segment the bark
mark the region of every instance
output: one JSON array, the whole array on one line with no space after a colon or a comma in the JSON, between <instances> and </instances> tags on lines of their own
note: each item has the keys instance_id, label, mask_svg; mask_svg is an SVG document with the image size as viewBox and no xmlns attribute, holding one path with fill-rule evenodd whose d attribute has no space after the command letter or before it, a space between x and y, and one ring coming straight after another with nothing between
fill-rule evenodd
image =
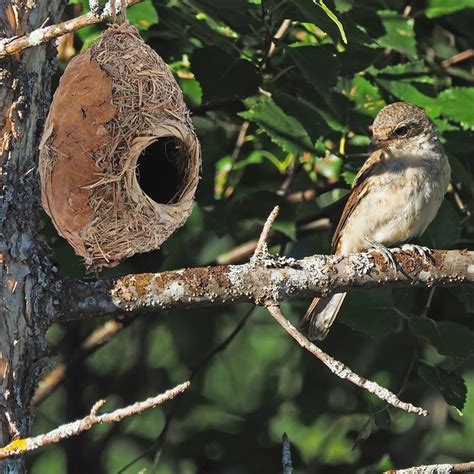
<instances>
[{"instance_id":1,"label":"bark","mask_svg":"<svg viewBox=\"0 0 474 474\"><path fill-rule=\"evenodd\" d=\"M133 274L111 281L86 280L64 283L61 300L62 307L60 316L63 321L91 317L120 316L124 311L135 312L153 311L164 309L247 302L263 305L279 303L288 299L332 294L358 288L417 286L457 286L474 282L474 252L460 251L433 251L432 256L427 258L412 251L395 251L394 255L399 265L399 271L395 271L378 252L345 256L335 255L330 256L316 255L299 260L265 255L241 265L222 265L213 267L193 268L159 273Z\"/></svg>"},{"instance_id":2,"label":"bark","mask_svg":"<svg viewBox=\"0 0 474 474\"><path fill-rule=\"evenodd\" d=\"M1 165L0 178L0 259L1 263L0 334L0 445L4 446L17 436L28 436L33 421L30 404L34 389L42 373L45 344L43 336L52 318L56 287L53 281L54 269L49 259L46 247L41 241L38 234L39 222L38 181L36 170L39 143L45 118L50 102L51 78L55 69L56 46L52 43L0 60L0 77L2 85L0 92ZM7 37L24 34L37 28L48 18L53 22L58 21L66 0L55 0L36 2L18 0L10 1L0 0L0 36ZM12 473L25 471L23 457L2 462L0 471Z\"/></svg>"}]
</instances>

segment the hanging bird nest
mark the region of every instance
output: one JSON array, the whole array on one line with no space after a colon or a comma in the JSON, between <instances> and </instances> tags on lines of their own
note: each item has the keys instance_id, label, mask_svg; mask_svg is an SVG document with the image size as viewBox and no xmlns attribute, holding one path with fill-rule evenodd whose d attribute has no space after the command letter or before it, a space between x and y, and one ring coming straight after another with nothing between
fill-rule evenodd
<instances>
[{"instance_id":1,"label":"hanging bird nest","mask_svg":"<svg viewBox=\"0 0 474 474\"><path fill-rule=\"evenodd\" d=\"M143 42L136 29L126 22L119 25L110 25L95 45L72 60L64 72L50 108L41 145L39 168L42 188L42 204L58 231L73 247L76 253L84 257L86 266L91 269L113 266L131 255L156 249L178 228L183 225L190 213L199 177L200 163L200 147L179 87L164 61Z\"/></svg>"}]
</instances>

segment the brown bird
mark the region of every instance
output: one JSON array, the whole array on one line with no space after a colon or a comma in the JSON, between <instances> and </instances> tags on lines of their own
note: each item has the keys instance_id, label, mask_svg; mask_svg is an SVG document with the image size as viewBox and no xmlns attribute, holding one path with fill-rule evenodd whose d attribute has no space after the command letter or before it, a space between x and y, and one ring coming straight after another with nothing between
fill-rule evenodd
<instances>
[{"instance_id":1,"label":"brown bird","mask_svg":"<svg viewBox=\"0 0 474 474\"><path fill-rule=\"evenodd\" d=\"M422 109L408 103L398 102L384 107L375 118L372 129L373 136L370 148L371 154L356 176L348 199L332 240L332 251L337 254L359 253L374 248L383 252L390 262L395 262L386 247L405 242L422 234L436 215L445 195L450 179L450 168L448 159L440 142L435 126ZM324 339L333 323L347 293L339 293L329 297L314 299L302 321L310 339ZM421 252L427 251L422 247L410 246Z\"/></svg>"}]
</instances>

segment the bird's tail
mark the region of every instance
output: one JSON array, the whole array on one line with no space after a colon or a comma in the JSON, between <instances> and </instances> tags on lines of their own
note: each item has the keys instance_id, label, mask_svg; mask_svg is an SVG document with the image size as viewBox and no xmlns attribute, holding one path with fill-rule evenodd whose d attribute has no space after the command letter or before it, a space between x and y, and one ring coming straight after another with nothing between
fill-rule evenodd
<instances>
[{"instance_id":1,"label":"bird's tail","mask_svg":"<svg viewBox=\"0 0 474 474\"><path fill-rule=\"evenodd\" d=\"M306 331L310 340L321 340L325 338L338 313L346 295L346 293L338 293L326 298L314 298L302 321L301 325Z\"/></svg>"}]
</instances>

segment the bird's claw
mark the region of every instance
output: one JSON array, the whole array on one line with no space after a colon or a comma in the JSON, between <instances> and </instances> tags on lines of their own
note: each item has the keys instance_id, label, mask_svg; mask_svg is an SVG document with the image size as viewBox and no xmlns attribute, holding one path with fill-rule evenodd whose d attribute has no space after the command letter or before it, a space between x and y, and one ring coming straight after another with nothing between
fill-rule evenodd
<instances>
[{"instance_id":1,"label":"bird's claw","mask_svg":"<svg viewBox=\"0 0 474 474\"><path fill-rule=\"evenodd\" d=\"M432 259L432 257L433 253L431 249L427 247L413 244L405 244L402 246L402 250L408 251L412 251L416 253L422 257L426 259Z\"/></svg>"},{"instance_id":2,"label":"bird's claw","mask_svg":"<svg viewBox=\"0 0 474 474\"><path fill-rule=\"evenodd\" d=\"M368 238L365 238L370 245L372 250L379 252L384 258L387 264L396 272L399 268L397 263L392 252L401 249L397 248L390 249L379 243Z\"/></svg>"}]
</instances>

